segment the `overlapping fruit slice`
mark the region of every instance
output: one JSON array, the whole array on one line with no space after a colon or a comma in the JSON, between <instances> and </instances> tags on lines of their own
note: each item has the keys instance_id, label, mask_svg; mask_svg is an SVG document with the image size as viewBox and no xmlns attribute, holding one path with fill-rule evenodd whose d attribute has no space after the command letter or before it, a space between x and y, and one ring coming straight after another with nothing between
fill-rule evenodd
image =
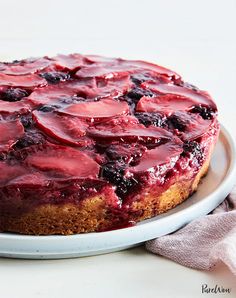
<instances>
[{"instance_id":1,"label":"overlapping fruit slice","mask_svg":"<svg viewBox=\"0 0 236 298\"><path fill-rule=\"evenodd\" d=\"M137 105L136 110L138 112L160 113L166 116L169 116L174 112L179 110L184 111L188 111L192 109L195 105L195 101L190 98L182 96L170 94L166 94L168 95L164 95L150 98L151 97L142 97L139 101Z\"/></svg>"},{"instance_id":2,"label":"overlapping fruit slice","mask_svg":"<svg viewBox=\"0 0 236 298\"><path fill-rule=\"evenodd\" d=\"M22 170L19 170L24 172L20 172L16 175L11 177L12 178L9 182L10 185L17 185L17 187L25 187L36 188L36 189L40 187L47 186L49 183L49 179L43 174L39 172L32 172L34 173L25 172L23 167L17 167Z\"/></svg>"},{"instance_id":3,"label":"overlapping fruit slice","mask_svg":"<svg viewBox=\"0 0 236 298\"><path fill-rule=\"evenodd\" d=\"M84 142L82 142L81 137L85 135L87 126L85 122L83 122L76 117L69 116L65 115L60 115L55 112L50 112L46 113L38 111L34 111L32 114L37 126L44 132L48 135L64 143L72 145L77 145L79 146L83 144L84 146Z\"/></svg>"},{"instance_id":4,"label":"overlapping fruit slice","mask_svg":"<svg viewBox=\"0 0 236 298\"><path fill-rule=\"evenodd\" d=\"M12 75L16 76L21 75L25 75L32 74L39 71L44 69L49 66L52 62L50 59L46 57L41 57L43 58L31 59L27 59L11 63L6 64L2 64L0 65L0 69L1 73L3 73L7 75Z\"/></svg>"},{"instance_id":5,"label":"overlapping fruit slice","mask_svg":"<svg viewBox=\"0 0 236 298\"><path fill-rule=\"evenodd\" d=\"M152 71L157 74L163 75L168 77L172 77L176 79L180 79L180 75L173 71L153 63L148 62L140 60L123 60L123 64L131 66L134 66L143 70L147 70Z\"/></svg>"},{"instance_id":6,"label":"overlapping fruit slice","mask_svg":"<svg viewBox=\"0 0 236 298\"><path fill-rule=\"evenodd\" d=\"M75 53L75 54L66 55L60 54L52 58L53 61L55 65L59 68L66 69L72 71L73 71L81 67L93 63L88 58L80 54Z\"/></svg>"},{"instance_id":7,"label":"overlapping fruit slice","mask_svg":"<svg viewBox=\"0 0 236 298\"><path fill-rule=\"evenodd\" d=\"M103 57L95 56L88 56L88 58L94 62L93 64L83 68L77 71L76 75L81 78L90 77L97 77L105 79L118 78L137 72L145 70L151 71L158 75L164 75L170 77L180 78L180 76L170 70L167 69L154 64L142 61L134 60L112 59L113 58L104 59Z\"/></svg>"},{"instance_id":8,"label":"overlapping fruit slice","mask_svg":"<svg viewBox=\"0 0 236 298\"><path fill-rule=\"evenodd\" d=\"M138 120L134 117L128 116L126 117L122 117L108 121L104 123L95 126L88 129L88 134L93 138L100 141L109 142L115 141L128 142L132 142L136 141L146 143L154 143L156 144L162 141L171 139L174 136L169 132L163 129L158 127L150 126L147 128L143 125L138 123Z\"/></svg>"},{"instance_id":9,"label":"overlapping fruit slice","mask_svg":"<svg viewBox=\"0 0 236 298\"><path fill-rule=\"evenodd\" d=\"M70 177L72 176L76 178L84 179L88 178L92 179L98 177L100 167L94 160L84 153L78 150L68 147L57 145L47 144L43 149L30 154L25 160L25 164L47 173L49 176L58 177Z\"/></svg>"},{"instance_id":10,"label":"overlapping fruit slice","mask_svg":"<svg viewBox=\"0 0 236 298\"><path fill-rule=\"evenodd\" d=\"M65 108L60 110L63 113L82 118L91 120L108 119L117 116L124 115L129 113L129 107L127 103L123 101L121 102L115 100L111 98L108 98L104 99L99 100L101 101L87 102L79 102L81 103L71 105Z\"/></svg>"},{"instance_id":11,"label":"overlapping fruit slice","mask_svg":"<svg viewBox=\"0 0 236 298\"><path fill-rule=\"evenodd\" d=\"M138 69L134 66L132 70L130 67L112 63L108 63L104 65L104 63L101 64L97 63L97 64L81 68L81 69L76 72L76 76L79 78L87 78L94 77L106 79L121 78L126 76Z\"/></svg>"},{"instance_id":12,"label":"overlapping fruit slice","mask_svg":"<svg viewBox=\"0 0 236 298\"><path fill-rule=\"evenodd\" d=\"M156 148L151 150L146 151L141 158L139 164L131 168L130 169L131 172L136 172L134 173L149 171L158 166L165 164L169 165L169 167L173 167L173 166L181 153L183 152L183 148L182 143L178 138L174 137L173 136L172 140L164 144L162 144Z\"/></svg>"},{"instance_id":13,"label":"overlapping fruit slice","mask_svg":"<svg viewBox=\"0 0 236 298\"><path fill-rule=\"evenodd\" d=\"M200 137L206 133L209 129L212 124L212 120L204 120L200 115L191 113L188 113L180 111L175 111L177 112L173 113L169 119L169 125L171 129L174 129L177 134L182 140L187 141L191 141Z\"/></svg>"},{"instance_id":14,"label":"overlapping fruit slice","mask_svg":"<svg viewBox=\"0 0 236 298\"><path fill-rule=\"evenodd\" d=\"M133 85L132 81L130 80L130 76L127 75L117 79L118 78L113 79L105 80L96 79L97 87L97 93L99 96L100 97L110 96L114 98L115 98L122 95L128 91L130 90Z\"/></svg>"},{"instance_id":15,"label":"overlapping fruit slice","mask_svg":"<svg viewBox=\"0 0 236 298\"><path fill-rule=\"evenodd\" d=\"M86 83L85 81L67 82L63 82L56 85L52 85L37 89L28 97L28 99L34 106L49 104L56 104L62 102L67 101L73 97L75 97L80 96L78 97L92 98L96 96L98 92L95 92L94 88L96 88L96 84L94 80L86 80Z\"/></svg>"},{"instance_id":16,"label":"overlapping fruit slice","mask_svg":"<svg viewBox=\"0 0 236 298\"><path fill-rule=\"evenodd\" d=\"M17 119L18 120L14 120L8 121L0 120L0 151L5 151L9 149L19 138L23 136L24 132L24 128L20 121Z\"/></svg>"},{"instance_id":17,"label":"overlapping fruit slice","mask_svg":"<svg viewBox=\"0 0 236 298\"><path fill-rule=\"evenodd\" d=\"M39 76L34 74L17 76L9 75L2 73L0 73L0 85L2 86L17 87L21 87L25 88L30 89L37 87L46 85L47 83L47 81Z\"/></svg>"},{"instance_id":18,"label":"overlapping fruit slice","mask_svg":"<svg viewBox=\"0 0 236 298\"><path fill-rule=\"evenodd\" d=\"M29 106L28 101L23 99L23 100L15 102L9 102L0 100L0 113L9 114L23 114L29 112L30 108L30 104Z\"/></svg>"},{"instance_id":19,"label":"overlapping fruit slice","mask_svg":"<svg viewBox=\"0 0 236 298\"><path fill-rule=\"evenodd\" d=\"M0 185L3 185L9 182L9 181L21 176L22 175L23 175L26 173L26 169L25 168L18 165L10 165L5 162L0 161Z\"/></svg>"},{"instance_id":20,"label":"overlapping fruit slice","mask_svg":"<svg viewBox=\"0 0 236 298\"><path fill-rule=\"evenodd\" d=\"M194 105L198 105L200 104L204 106L208 106L215 110L217 110L217 108L215 104L208 93L204 91L199 90L195 90L188 88L179 86L172 84L159 84L152 82L143 82L141 85L142 88L148 89L161 94L171 94L186 98L187 101L191 100L196 104ZM174 99L173 96L172 99Z\"/></svg>"}]
</instances>

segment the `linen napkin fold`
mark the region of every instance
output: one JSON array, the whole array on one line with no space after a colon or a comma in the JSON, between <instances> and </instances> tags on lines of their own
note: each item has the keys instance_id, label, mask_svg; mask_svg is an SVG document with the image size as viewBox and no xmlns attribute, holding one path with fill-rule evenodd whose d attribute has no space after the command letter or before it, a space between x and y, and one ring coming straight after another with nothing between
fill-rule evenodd
<instances>
[{"instance_id":1,"label":"linen napkin fold","mask_svg":"<svg viewBox=\"0 0 236 298\"><path fill-rule=\"evenodd\" d=\"M232 273L236 275L236 186L229 196L210 214L193 221L174 233L146 242L146 249L151 252L168 258L182 265L192 268L205 270L209 270L219 262L222 261L228 266Z\"/></svg>"}]
</instances>

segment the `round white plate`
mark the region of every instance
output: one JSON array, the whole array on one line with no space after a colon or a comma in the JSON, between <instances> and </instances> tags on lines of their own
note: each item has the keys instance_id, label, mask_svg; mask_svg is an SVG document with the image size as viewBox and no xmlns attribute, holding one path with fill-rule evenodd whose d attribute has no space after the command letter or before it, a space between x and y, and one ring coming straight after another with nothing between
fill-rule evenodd
<instances>
[{"instance_id":1,"label":"round white plate","mask_svg":"<svg viewBox=\"0 0 236 298\"><path fill-rule=\"evenodd\" d=\"M66 258L88 256L122 250L139 244L145 241L173 232L191 221L212 211L215 207L221 203L231 190L235 182L236 171L235 150L234 142L225 128L221 126L221 131L220 136L212 157L208 174L202 181L196 193L186 201L180 205L166 213L140 223L135 226L111 231L96 233L81 234L69 236L32 236L4 233L0 233L0 256L5 257L35 259L51 259Z\"/></svg>"}]
</instances>

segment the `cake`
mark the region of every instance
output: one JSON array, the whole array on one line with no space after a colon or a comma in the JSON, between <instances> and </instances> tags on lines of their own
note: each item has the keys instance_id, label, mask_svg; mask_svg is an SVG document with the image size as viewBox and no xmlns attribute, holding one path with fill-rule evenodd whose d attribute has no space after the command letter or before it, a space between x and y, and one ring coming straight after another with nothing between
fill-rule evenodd
<instances>
[{"instance_id":1,"label":"cake","mask_svg":"<svg viewBox=\"0 0 236 298\"><path fill-rule=\"evenodd\" d=\"M148 62L110 58L92 55L69 54L52 57L33 58L0 63L0 231L35 235L70 234L107 231L127 227L171 209L190 197L197 188L200 180L207 172L213 149L219 133L219 124L217 120L217 107L209 94L186 82L177 73L163 67Z\"/></svg>"}]
</instances>

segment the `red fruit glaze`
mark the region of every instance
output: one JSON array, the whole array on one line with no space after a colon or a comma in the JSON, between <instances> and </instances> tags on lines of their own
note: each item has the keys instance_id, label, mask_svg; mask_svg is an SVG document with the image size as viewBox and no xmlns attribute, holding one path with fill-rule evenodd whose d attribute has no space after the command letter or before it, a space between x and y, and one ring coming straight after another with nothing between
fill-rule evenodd
<instances>
[{"instance_id":1,"label":"red fruit glaze","mask_svg":"<svg viewBox=\"0 0 236 298\"><path fill-rule=\"evenodd\" d=\"M17 165L10 165L5 162L0 161L0 186L2 186L8 183L9 181L21 176L22 175L26 173L26 171L24 167Z\"/></svg>"},{"instance_id":2,"label":"red fruit glaze","mask_svg":"<svg viewBox=\"0 0 236 298\"><path fill-rule=\"evenodd\" d=\"M37 75L31 74L32 75L13 76L7 75L0 72L0 86L19 87L27 88L31 89L35 87L39 87L43 86L47 84L46 80L42 78Z\"/></svg>"},{"instance_id":3,"label":"red fruit glaze","mask_svg":"<svg viewBox=\"0 0 236 298\"><path fill-rule=\"evenodd\" d=\"M54 176L70 177L71 176L82 179L89 178L97 178L99 171L99 165L86 154L78 150L68 147L52 145L48 145L43 151L38 151L28 156L25 160L25 164L36 168L40 170L45 171Z\"/></svg>"},{"instance_id":4,"label":"red fruit glaze","mask_svg":"<svg viewBox=\"0 0 236 298\"><path fill-rule=\"evenodd\" d=\"M9 121L0 121L0 151L7 151L24 133L24 128L20 121L18 120L13 120Z\"/></svg>"},{"instance_id":5,"label":"red fruit glaze","mask_svg":"<svg viewBox=\"0 0 236 298\"><path fill-rule=\"evenodd\" d=\"M60 111L60 112L74 116L75 116L86 119L104 119L111 118L117 116L124 115L129 113L129 107L127 103L123 101L124 102L119 102L115 100L106 98L108 99L101 99L100 101L94 102L81 102L77 104L71 105L61 110Z\"/></svg>"},{"instance_id":6,"label":"red fruit glaze","mask_svg":"<svg viewBox=\"0 0 236 298\"><path fill-rule=\"evenodd\" d=\"M81 66L86 66L86 65L91 63L89 59L82 55L78 54L74 54L66 55L60 54L52 58L54 64L59 68L73 71L76 69L81 68Z\"/></svg>"},{"instance_id":7,"label":"red fruit glaze","mask_svg":"<svg viewBox=\"0 0 236 298\"><path fill-rule=\"evenodd\" d=\"M168 95L164 95L156 97L151 98L149 97L142 97L138 103L136 109L136 111L141 112L158 112L162 113L167 116L170 116L173 112L178 111L188 111L192 109L196 104L196 102L190 98L182 96L170 94L166 94Z\"/></svg>"},{"instance_id":8,"label":"red fruit glaze","mask_svg":"<svg viewBox=\"0 0 236 298\"><path fill-rule=\"evenodd\" d=\"M118 118L90 128L88 131L88 133L92 138L103 141L108 141L119 140L122 142L133 142L135 141L140 142L150 143L148 142L155 143L159 143L160 140L168 140L172 138L172 134L169 132L161 128L152 126L153 127L146 128L143 124L138 124L136 118L130 116Z\"/></svg>"},{"instance_id":9,"label":"red fruit glaze","mask_svg":"<svg viewBox=\"0 0 236 298\"><path fill-rule=\"evenodd\" d=\"M81 145L81 137L86 134L86 127L87 127L86 123L82 122L76 117L71 117L60 115L56 112L52 113L46 113L38 111L34 111L32 114L35 121L38 127L44 132L50 136L64 143L71 145Z\"/></svg>"},{"instance_id":10,"label":"red fruit glaze","mask_svg":"<svg viewBox=\"0 0 236 298\"><path fill-rule=\"evenodd\" d=\"M19 102L9 102L1 100L0 101L0 113L5 114L24 114L30 111L31 108L28 100L25 100L23 99Z\"/></svg>"},{"instance_id":11,"label":"red fruit glaze","mask_svg":"<svg viewBox=\"0 0 236 298\"><path fill-rule=\"evenodd\" d=\"M109 58L104 60L104 59L98 56L87 56L90 60L97 63L95 63L79 70L76 74L79 78L90 77L97 77L105 79L118 78L125 76L129 74L136 73L144 70L151 71L157 74L172 77L179 78L179 75L163 67L150 63L142 61L134 60L124 60L119 58L115 59Z\"/></svg>"},{"instance_id":12,"label":"red fruit glaze","mask_svg":"<svg viewBox=\"0 0 236 298\"><path fill-rule=\"evenodd\" d=\"M174 113L175 117L176 117L182 122L185 127L183 132L179 131L178 132L178 136L184 141L191 141L197 139L201 137L205 134L206 131L209 131L210 127L214 122L211 120L204 119L199 115L198 114L186 113L179 111L178 111Z\"/></svg>"},{"instance_id":13,"label":"red fruit glaze","mask_svg":"<svg viewBox=\"0 0 236 298\"><path fill-rule=\"evenodd\" d=\"M153 91L157 92L161 94L171 94L176 95L182 97L177 100L180 101L180 100L184 101L186 97L187 99L188 97L188 101L192 101L195 105L199 105L200 104L204 106L209 106L213 108L214 109L216 109L216 105L207 92L199 90L193 90L188 88L175 85L171 84L159 84L151 82L143 82L141 86L146 89L149 89ZM173 98L169 99L171 100L172 99L173 101Z\"/></svg>"},{"instance_id":14,"label":"red fruit glaze","mask_svg":"<svg viewBox=\"0 0 236 298\"><path fill-rule=\"evenodd\" d=\"M32 74L39 71L44 69L49 66L52 62L46 57L42 57L44 58L32 59L34 60L28 59L26 59L19 63L20 62L4 64L0 65L0 72L8 75L12 75L16 76L21 75L27 75Z\"/></svg>"},{"instance_id":15,"label":"red fruit glaze","mask_svg":"<svg viewBox=\"0 0 236 298\"><path fill-rule=\"evenodd\" d=\"M171 163L173 161L175 165L176 160L183 151L182 142L177 138L173 138L172 140L166 143L161 145L154 149L145 152L140 161L138 165L130 169L131 172L141 172L150 171L157 167L158 166Z\"/></svg>"}]
</instances>

